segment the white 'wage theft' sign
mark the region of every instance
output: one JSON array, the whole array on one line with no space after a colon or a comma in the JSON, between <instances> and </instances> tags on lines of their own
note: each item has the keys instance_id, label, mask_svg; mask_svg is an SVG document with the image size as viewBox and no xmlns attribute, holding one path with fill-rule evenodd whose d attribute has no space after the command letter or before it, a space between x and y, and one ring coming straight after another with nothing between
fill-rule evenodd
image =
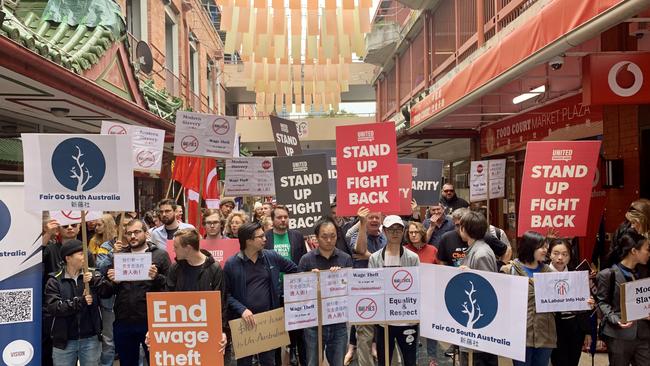
<instances>
[{"instance_id":1,"label":"white 'wage theft' sign","mask_svg":"<svg viewBox=\"0 0 650 366\"><path fill-rule=\"evenodd\" d=\"M283 278L284 288L284 295L285 327L287 331L311 327L318 326L318 300L317 293L318 273L314 272L303 272L305 273L287 274Z\"/></svg>"},{"instance_id":2,"label":"white 'wage theft' sign","mask_svg":"<svg viewBox=\"0 0 650 366\"><path fill-rule=\"evenodd\" d=\"M77 135L55 134L22 134L23 150L25 158L24 166L25 180L25 204L28 210L38 211L65 210L114 211L134 211L134 194L131 138L125 135Z\"/></svg>"},{"instance_id":3,"label":"white 'wage theft' sign","mask_svg":"<svg viewBox=\"0 0 650 366\"><path fill-rule=\"evenodd\" d=\"M535 273L534 278L536 313L570 311L582 311L591 309L588 301L590 298L590 293L588 275L588 271L568 271L564 272L557 272Z\"/></svg>"},{"instance_id":4,"label":"white 'wage theft' sign","mask_svg":"<svg viewBox=\"0 0 650 366\"><path fill-rule=\"evenodd\" d=\"M647 318L650 313L650 278L646 278L644 279L638 280L625 283L621 288L622 289L621 296L622 319L627 322Z\"/></svg>"},{"instance_id":5,"label":"white 'wage theft' sign","mask_svg":"<svg viewBox=\"0 0 650 366\"><path fill-rule=\"evenodd\" d=\"M498 355L521 361L525 359L528 287L528 277L523 277L482 271L462 270L452 267L427 264L423 264L419 267L422 276L427 279L428 286L426 291L422 293L422 309L428 309L421 314L420 330L423 337L434 339L479 351Z\"/></svg>"},{"instance_id":6,"label":"white 'wage theft' sign","mask_svg":"<svg viewBox=\"0 0 650 366\"><path fill-rule=\"evenodd\" d=\"M348 319L350 323L369 323L374 324L392 322L418 322L420 318L420 300L419 271L418 267L390 267L375 269L355 269L348 272Z\"/></svg>"},{"instance_id":7,"label":"white 'wage theft' sign","mask_svg":"<svg viewBox=\"0 0 650 366\"><path fill-rule=\"evenodd\" d=\"M188 112L177 112L176 117L176 126L174 144L174 155L196 156L214 158L222 158L233 157L233 153L236 137L236 121L235 117L214 115Z\"/></svg>"},{"instance_id":8,"label":"white 'wage theft' sign","mask_svg":"<svg viewBox=\"0 0 650 366\"><path fill-rule=\"evenodd\" d=\"M159 174L161 169L165 134L164 130L125 124L108 121L102 121L101 130L101 134L116 135L120 135L124 134L132 137L133 170L138 171Z\"/></svg>"},{"instance_id":9,"label":"white 'wage theft' sign","mask_svg":"<svg viewBox=\"0 0 650 366\"><path fill-rule=\"evenodd\" d=\"M226 174L224 191L224 195L231 196L268 196L275 195L274 172L272 158L264 157L242 157L240 158L226 159Z\"/></svg>"}]
</instances>

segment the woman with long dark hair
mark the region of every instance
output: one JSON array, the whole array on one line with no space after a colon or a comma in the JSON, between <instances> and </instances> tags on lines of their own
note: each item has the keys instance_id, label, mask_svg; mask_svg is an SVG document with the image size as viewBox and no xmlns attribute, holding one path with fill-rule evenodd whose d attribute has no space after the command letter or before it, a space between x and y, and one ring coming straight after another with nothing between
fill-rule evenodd
<instances>
[{"instance_id":1,"label":"woman with long dark hair","mask_svg":"<svg viewBox=\"0 0 650 366\"><path fill-rule=\"evenodd\" d=\"M548 247L547 239L537 232L526 231L519 242L517 259L502 267L501 271L508 274L529 277L526 343L526 353L525 362L512 360L515 366L524 365L529 366L548 365L550 360L552 351L556 346L556 328L553 313L536 313L535 296L533 277L535 273L551 272L551 268L545 263Z\"/></svg>"},{"instance_id":2,"label":"woman with long dark hair","mask_svg":"<svg viewBox=\"0 0 650 366\"><path fill-rule=\"evenodd\" d=\"M598 281L597 304L603 316L602 323L602 331L608 350L609 362L611 366L645 365L650 365L650 323L647 318L634 321L624 322L621 318L620 293L620 285L625 283L643 278L647 276L645 265L650 257L649 240L635 230L628 230L622 234L610 254L610 262L615 264L610 267L599 272L597 277Z\"/></svg>"},{"instance_id":3,"label":"woman with long dark hair","mask_svg":"<svg viewBox=\"0 0 650 366\"><path fill-rule=\"evenodd\" d=\"M551 359L553 366L574 366L578 365L580 359L585 336L590 330L589 315L589 311L581 312L561 312L555 313L555 321L557 333L557 348L553 349ZM573 244L567 239L561 238L551 239L549 246L550 260L549 266L552 271L559 272L566 272L571 270L575 270L575 262L573 252ZM595 303L593 298L589 298L588 302L593 307Z\"/></svg>"}]
</instances>

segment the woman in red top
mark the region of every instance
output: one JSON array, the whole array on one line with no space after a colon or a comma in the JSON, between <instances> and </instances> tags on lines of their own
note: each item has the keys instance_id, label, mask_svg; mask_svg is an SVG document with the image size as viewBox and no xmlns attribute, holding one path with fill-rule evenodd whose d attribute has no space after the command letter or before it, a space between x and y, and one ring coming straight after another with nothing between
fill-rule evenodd
<instances>
[{"instance_id":1,"label":"woman in red top","mask_svg":"<svg viewBox=\"0 0 650 366\"><path fill-rule=\"evenodd\" d=\"M412 251L418 255L421 263L437 264L437 249L435 246L427 244L424 240L426 236L426 231L421 223L413 221L410 221L408 225L405 235L406 248Z\"/></svg>"}]
</instances>

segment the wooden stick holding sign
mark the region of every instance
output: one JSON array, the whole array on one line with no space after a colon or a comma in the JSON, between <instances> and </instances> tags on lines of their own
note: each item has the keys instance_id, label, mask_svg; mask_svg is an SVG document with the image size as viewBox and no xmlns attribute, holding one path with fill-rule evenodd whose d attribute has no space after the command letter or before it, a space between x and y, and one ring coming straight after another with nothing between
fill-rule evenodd
<instances>
[{"instance_id":1,"label":"wooden stick holding sign","mask_svg":"<svg viewBox=\"0 0 650 366\"><path fill-rule=\"evenodd\" d=\"M386 323L383 325L384 329L384 348L385 346L384 352L385 362L385 366L390 366L390 361L389 336L389 324Z\"/></svg>"},{"instance_id":2,"label":"wooden stick holding sign","mask_svg":"<svg viewBox=\"0 0 650 366\"><path fill-rule=\"evenodd\" d=\"M118 216L119 218L118 233L117 240L122 241L123 241L124 229L124 225L123 221L124 221L125 212L123 211L121 212L120 212Z\"/></svg>"},{"instance_id":3,"label":"wooden stick holding sign","mask_svg":"<svg viewBox=\"0 0 650 366\"><path fill-rule=\"evenodd\" d=\"M318 325L317 329L318 343L318 365L321 366L323 365L323 343L322 336L323 334L322 313L319 309L318 314ZM317 277L317 303L322 304L321 292L320 285L320 271Z\"/></svg>"},{"instance_id":4,"label":"wooden stick holding sign","mask_svg":"<svg viewBox=\"0 0 650 366\"><path fill-rule=\"evenodd\" d=\"M205 187L204 188L205 172L205 159L207 158L200 158L200 172L199 189L199 193L197 207L197 221L195 226L200 230L201 224L201 198L202 198Z\"/></svg>"},{"instance_id":5,"label":"wooden stick holding sign","mask_svg":"<svg viewBox=\"0 0 650 366\"><path fill-rule=\"evenodd\" d=\"M86 273L89 271L88 264L88 245L87 236L86 219L86 215L87 211L81 210L81 219L82 241L82 246L84 259L83 266L83 272ZM84 281L84 295L89 295L90 293L89 283Z\"/></svg>"}]
</instances>

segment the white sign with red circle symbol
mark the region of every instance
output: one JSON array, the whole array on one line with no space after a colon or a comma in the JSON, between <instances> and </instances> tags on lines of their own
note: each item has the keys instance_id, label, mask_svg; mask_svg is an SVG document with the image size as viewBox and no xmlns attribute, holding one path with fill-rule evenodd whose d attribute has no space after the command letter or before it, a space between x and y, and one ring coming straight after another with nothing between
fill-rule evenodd
<instances>
[{"instance_id":1,"label":"white sign with red circle symbol","mask_svg":"<svg viewBox=\"0 0 650 366\"><path fill-rule=\"evenodd\" d=\"M418 267L400 267L398 268L385 268L385 273L384 277L386 281L385 288L385 293L390 294L419 293L419 274Z\"/></svg>"},{"instance_id":2,"label":"white sign with red circle symbol","mask_svg":"<svg viewBox=\"0 0 650 366\"><path fill-rule=\"evenodd\" d=\"M471 161L469 180L470 196L470 202L474 202L479 201L486 200L488 196L488 178L487 169L484 168L488 166L488 161L484 160L484 161Z\"/></svg>"},{"instance_id":3,"label":"white sign with red circle symbol","mask_svg":"<svg viewBox=\"0 0 650 366\"><path fill-rule=\"evenodd\" d=\"M348 301L349 308L348 315L348 321L351 323L376 323L385 321L384 306L384 295L361 295L359 296L349 296Z\"/></svg>"},{"instance_id":4,"label":"white sign with red circle symbol","mask_svg":"<svg viewBox=\"0 0 650 366\"><path fill-rule=\"evenodd\" d=\"M271 159L263 157L239 157L241 158L226 159L226 168L227 174L225 180L224 195L229 196L266 196L275 195L275 186L273 165Z\"/></svg>"},{"instance_id":5,"label":"white sign with red circle symbol","mask_svg":"<svg viewBox=\"0 0 650 366\"><path fill-rule=\"evenodd\" d=\"M232 157L235 150L236 140L236 121L235 117L188 112L177 112L176 117L176 127L174 145L174 155L197 156L215 158L223 158Z\"/></svg>"},{"instance_id":6,"label":"white sign with red circle symbol","mask_svg":"<svg viewBox=\"0 0 650 366\"><path fill-rule=\"evenodd\" d=\"M183 152L188 153L193 153L197 151L199 147L199 141L197 137L198 136L190 135L189 135L182 137L180 146Z\"/></svg>"},{"instance_id":7,"label":"white sign with red circle symbol","mask_svg":"<svg viewBox=\"0 0 650 366\"><path fill-rule=\"evenodd\" d=\"M132 140L133 152L133 170L136 171L159 174L161 169L163 149L165 134L164 130L132 125L123 124L109 121L102 121L101 133L112 135L130 135Z\"/></svg>"},{"instance_id":8,"label":"white sign with red circle symbol","mask_svg":"<svg viewBox=\"0 0 650 366\"><path fill-rule=\"evenodd\" d=\"M50 218L55 220L62 226L79 223L81 222L81 211L60 211L50 211ZM87 222L97 220L101 218L103 211L88 211L85 218Z\"/></svg>"}]
</instances>

